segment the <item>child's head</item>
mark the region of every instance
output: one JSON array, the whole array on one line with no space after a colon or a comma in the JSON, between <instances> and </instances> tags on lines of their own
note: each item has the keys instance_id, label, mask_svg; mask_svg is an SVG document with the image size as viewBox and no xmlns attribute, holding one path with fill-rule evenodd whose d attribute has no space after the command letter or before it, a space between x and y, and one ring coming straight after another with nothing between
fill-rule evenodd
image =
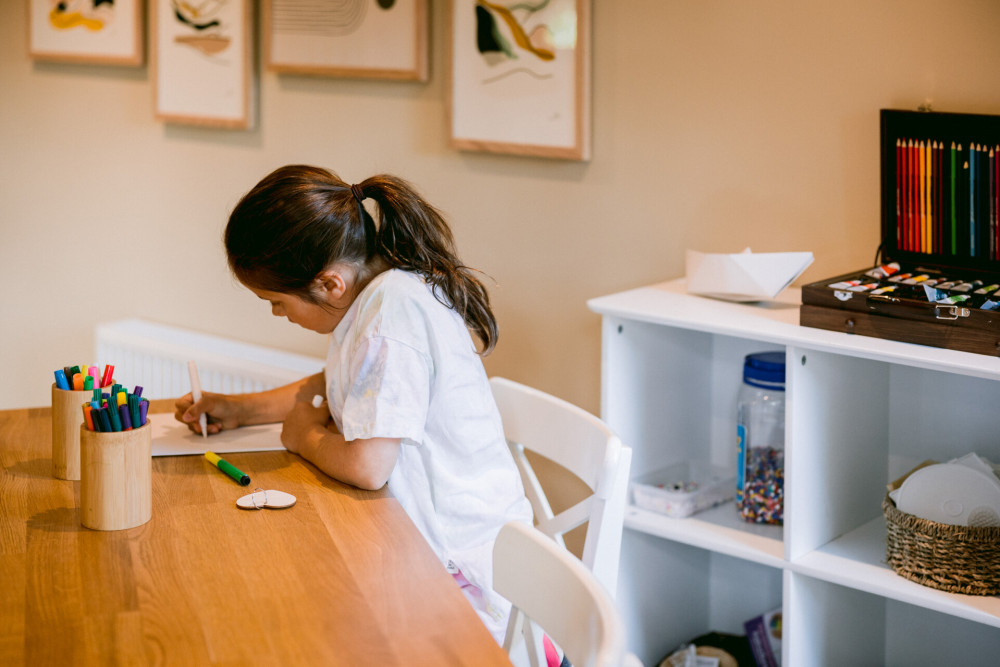
<instances>
[{"instance_id":1,"label":"child's head","mask_svg":"<svg viewBox=\"0 0 1000 667\"><path fill-rule=\"evenodd\" d=\"M314 300L311 288L319 274L337 264L349 264L357 273L360 288L384 268L397 268L419 273L434 286L438 300L457 311L483 343L485 353L493 349L498 331L485 288L457 256L451 232L440 213L423 200L407 182L391 176L378 175L351 186L326 169L302 165L289 165L273 171L244 196L232 212L225 233L225 245L230 268L242 284L255 289L297 296L307 301ZM378 226L366 210L361 201L371 198L378 206Z\"/></svg>"}]
</instances>

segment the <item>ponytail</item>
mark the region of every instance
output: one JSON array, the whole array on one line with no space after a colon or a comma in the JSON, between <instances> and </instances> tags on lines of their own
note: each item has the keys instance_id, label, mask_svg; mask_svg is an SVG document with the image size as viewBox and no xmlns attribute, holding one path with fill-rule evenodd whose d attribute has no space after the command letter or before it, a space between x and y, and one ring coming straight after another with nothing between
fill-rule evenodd
<instances>
[{"instance_id":1,"label":"ponytail","mask_svg":"<svg viewBox=\"0 0 1000 667\"><path fill-rule=\"evenodd\" d=\"M481 343L483 356L494 350L499 333L487 291L474 270L463 265L457 255L452 233L440 212L422 199L408 182L393 176L377 175L351 186L326 169L292 164L272 172L242 198L232 212L224 236L230 269L243 284L269 291L293 294L313 301L310 289L313 279L334 262L348 262L364 269L380 259L391 267L420 274L431 286L436 299L457 312ZM370 198L378 204L378 226L361 202Z\"/></svg>"},{"instance_id":2,"label":"ponytail","mask_svg":"<svg viewBox=\"0 0 1000 667\"><path fill-rule=\"evenodd\" d=\"M365 180L351 189L377 202L379 211L379 223L374 251L392 267L421 274L432 286L436 298L442 303L458 312L467 325L483 344L482 354L489 354L495 347L498 336L498 327L490 306L489 296L485 287L475 274L474 270L462 264L458 257L451 231L440 212L421 198L408 182L390 175L378 175Z\"/></svg>"}]
</instances>

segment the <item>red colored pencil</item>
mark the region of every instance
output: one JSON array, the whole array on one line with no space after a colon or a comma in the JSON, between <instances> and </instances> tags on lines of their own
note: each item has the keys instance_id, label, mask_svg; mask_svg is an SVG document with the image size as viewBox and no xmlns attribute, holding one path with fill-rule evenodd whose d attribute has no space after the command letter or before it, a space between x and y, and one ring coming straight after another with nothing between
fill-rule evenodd
<instances>
[{"instance_id":1,"label":"red colored pencil","mask_svg":"<svg viewBox=\"0 0 1000 667\"><path fill-rule=\"evenodd\" d=\"M903 231L900 249L905 250L909 250L909 238L908 240L911 213L910 172L909 147L905 138L902 143L903 165L904 214L903 215Z\"/></svg>"},{"instance_id":2,"label":"red colored pencil","mask_svg":"<svg viewBox=\"0 0 1000 667\"><path fill-rule=\"evenodd\" d=\"M918 251L917 241L919 225L919 209L918 205L919 181L919 171L917 166L918 160L918 146L911 141L910 145L911 185L911 222L910 229L909 250L914 251Z\"/></svg>"},{"instance_id":3,"label":"red colored pencil","mask_svg":"<svg viewBox=\"0 0 1000 667\"><path fill-rule=\"evenodd\" d=\"M903 242L903 148L899 139L896 139L896 248L902 248Z\"/></svg>"}]
</instances>

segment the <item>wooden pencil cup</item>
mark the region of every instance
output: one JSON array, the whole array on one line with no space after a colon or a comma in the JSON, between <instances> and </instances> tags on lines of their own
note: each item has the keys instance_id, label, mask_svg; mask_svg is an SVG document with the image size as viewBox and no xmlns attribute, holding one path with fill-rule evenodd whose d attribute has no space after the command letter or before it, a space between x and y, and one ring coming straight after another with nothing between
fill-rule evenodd
<instances>
[{"instance_id":1,"label":"wooden pencil cup","mask_svg":"<svg viewBox=\"0 0 1000 667\"><path fill-rule=\"evenodd\" d=\"M152 512L152 487L151 427L148 419L145 425L128 431L116 432L93 432L82 426L80 431L81 467L80 506L81 523L86 527L97 530L119 530L139 526L150 520Z\"/></svg>"},{"instance_id":2,"label":"wooden pencil cup","mask_svg":"<svg viewBox=\"0 0 1000 667\"><path fill-rule=\"evenodd\" d=\"M84 421L82 406L93 397L93 390L61 390L53 382L51 396L52 456L54 477L66 480L81 480L80 427Z\"/></svg>"}]
</instances>

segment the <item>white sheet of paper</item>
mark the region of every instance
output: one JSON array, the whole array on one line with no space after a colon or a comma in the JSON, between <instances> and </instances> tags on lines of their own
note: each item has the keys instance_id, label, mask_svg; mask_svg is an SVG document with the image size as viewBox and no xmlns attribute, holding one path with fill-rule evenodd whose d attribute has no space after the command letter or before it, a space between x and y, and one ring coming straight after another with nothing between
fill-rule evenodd
<instances>
[{"instance_id":1,"label":"white sheet of paper","mask_svg":"<svg viewBox=\"0 0 1000 667\"><path fill-rule=\"evenodd\" d=\"M725 254L703 253L688 249L686 255L686 267L687 289L689 293L735 301L756 301L774 298L808 268L814 259L811 252L752 253L748 247L743 253Z\"/></svg>"},{"instance_id":2,"label":"white sheet of paper","mask_svg":"<svg viewBox=\"0 0 1000 667\"><path fill-rule=\"evenodd\" d=\"M179 422L170 414L158 414L151 417L152 456L191 455L200 455L207 451L212 451L218 454L236 452L259 451L268 451L284 449L280 439L282 423L243 427L214 434L206 438L189 430L187 426Z\"/></svg>"}]
</instances>

